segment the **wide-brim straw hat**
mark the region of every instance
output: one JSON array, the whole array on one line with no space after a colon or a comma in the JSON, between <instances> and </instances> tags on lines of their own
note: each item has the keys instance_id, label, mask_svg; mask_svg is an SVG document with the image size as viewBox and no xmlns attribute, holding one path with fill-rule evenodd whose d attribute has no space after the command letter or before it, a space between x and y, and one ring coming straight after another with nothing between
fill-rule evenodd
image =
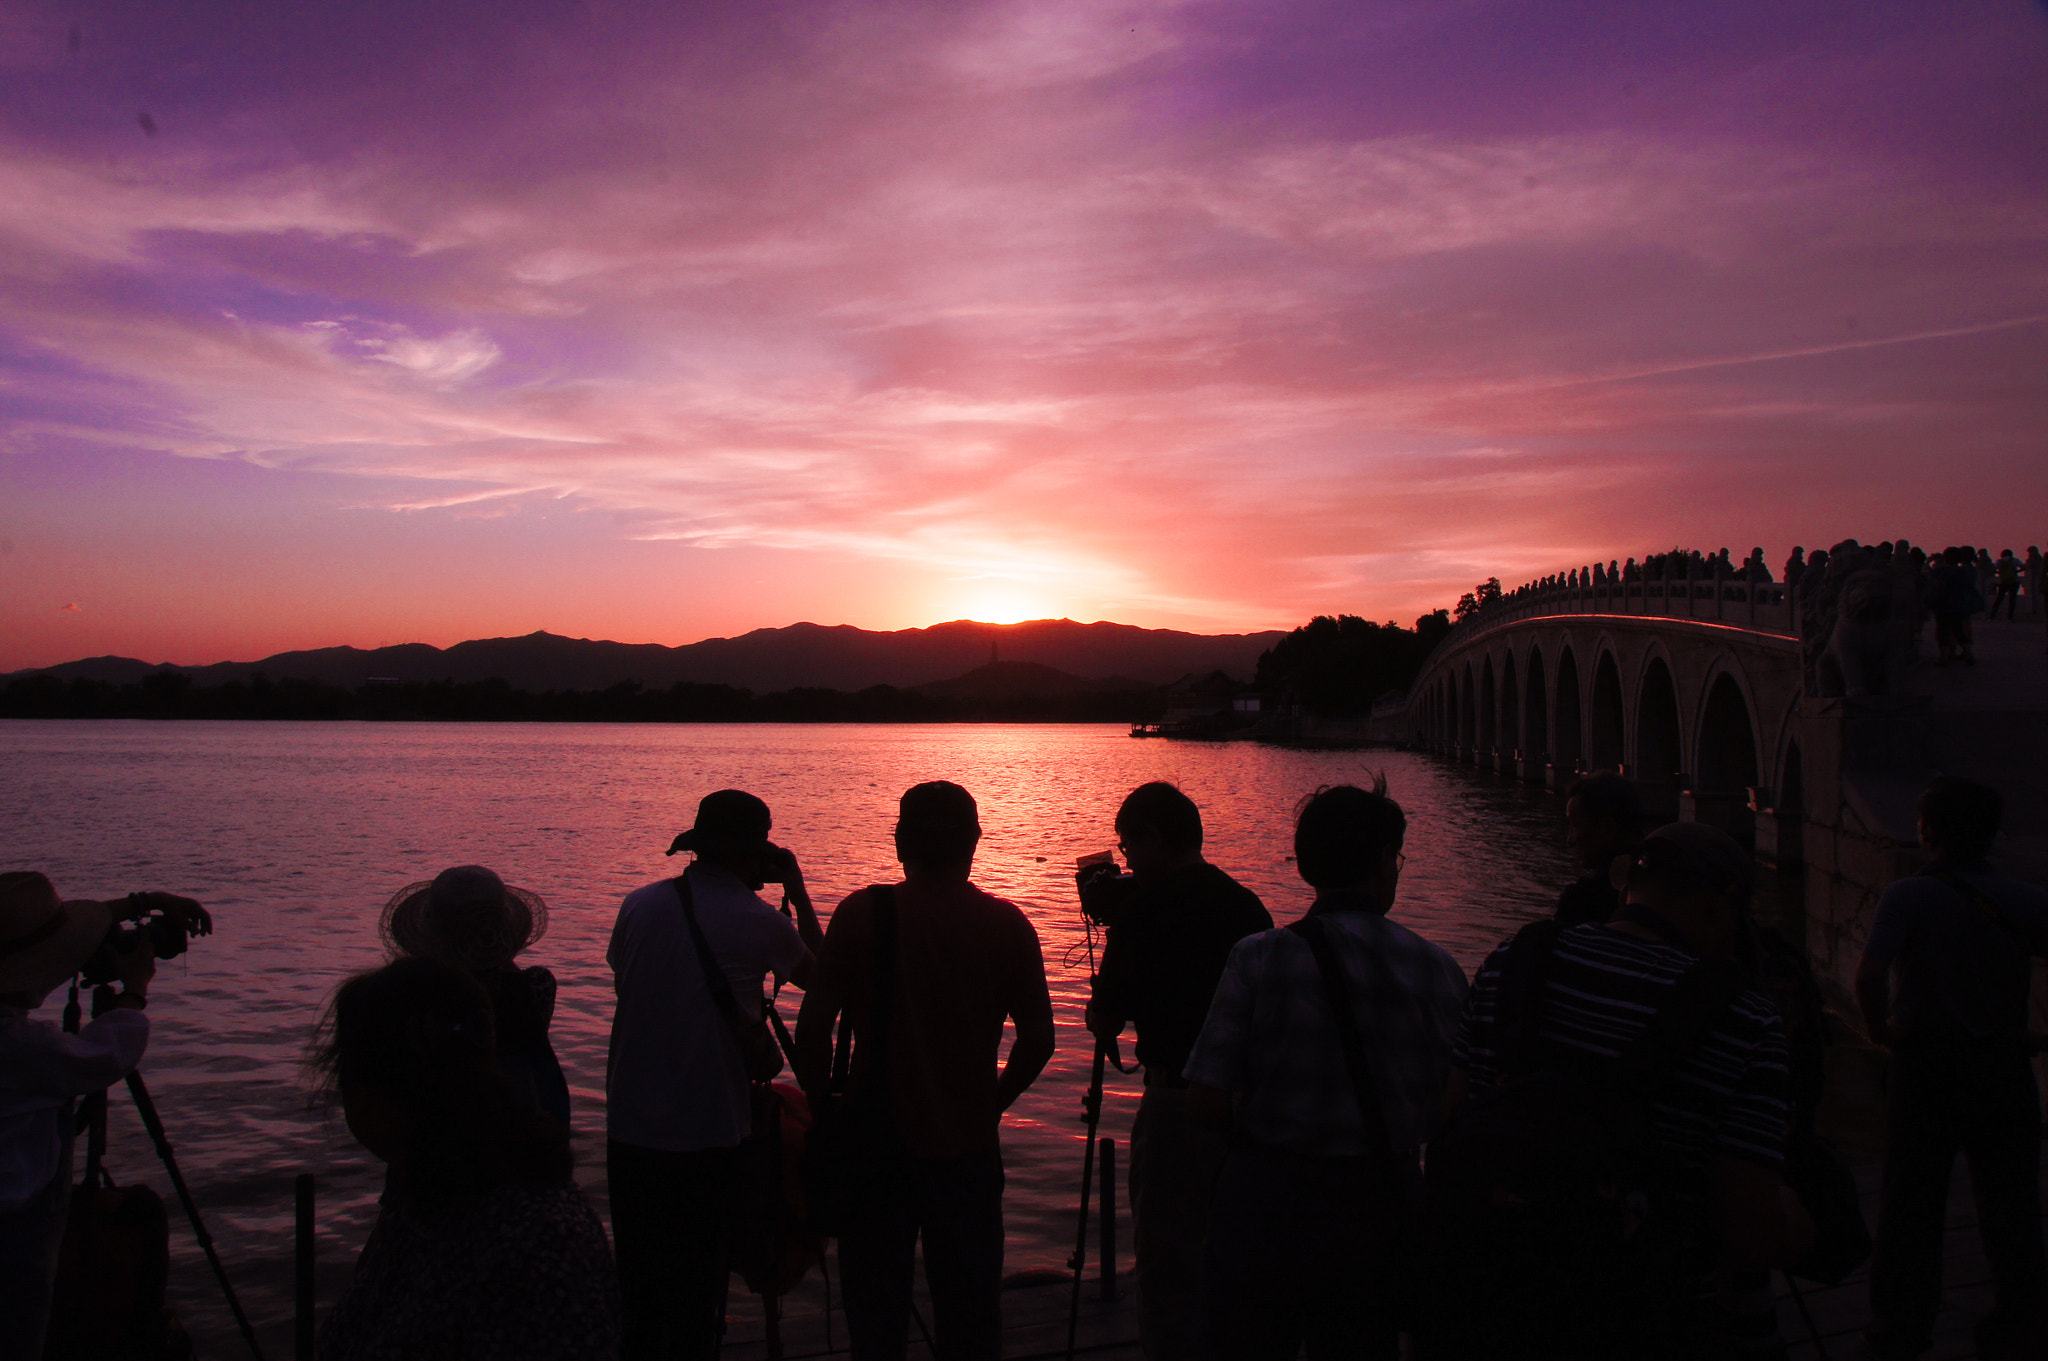
<instances>
[{"instance_id":1,"label":"wide-brim straw hat","mask_svg":"<svg viewBox=\"0 0 2048 1361\"><path fill-rule=\"evenodd\" d=\"M18 871L0 874L0 992L44 996L75 974L106 937L113 922L113 910L104 903L88 900L61 900L49 880L38 872Z\"/></svg>"},{"instance_id":2,"label":"wide-brim straw hat","mask_svg":"<svg viewBox=\"0 0 2048 1361\"><path fill-rule=\"evenodd\" d=\"M430 881L417 882L401 890L385 904L379 926L386 943L398 954L438 958L475 970L487 970L507 963L544 936L548 918L546 905L537 893L504 883L494 871L474 865L449 868Z\"/></svg>"}]
</instances>

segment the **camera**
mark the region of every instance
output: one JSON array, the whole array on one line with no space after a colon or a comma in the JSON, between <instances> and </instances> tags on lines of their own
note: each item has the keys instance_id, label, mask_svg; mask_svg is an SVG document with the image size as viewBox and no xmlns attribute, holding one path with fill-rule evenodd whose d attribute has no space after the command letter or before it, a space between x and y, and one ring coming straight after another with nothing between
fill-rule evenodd
<instances>
[{"instance_id":1,"label":"camera","mask_svg":"<svg viewBox=\"0 0 2048 1361\"><path fill-rule=\"evenodd\" d=\"M186 951L192 930L181 920L167 915L154 913L133 924L115 922L94 952L80 968L81 980L89 988L113 983L119 977L115 954L124 954L133 948L135 940L146 935L154 949L154 957L158 960L173 959Z\"/></svg>"},{"instance_id":2,"label":"camera","mask_svg":"<svg viewBox=\"0 0 2048 1361\"><path fill-rule=\"evenodd\" d=\"M1081 858L1077 863L1076 882L1084 915L1092 922L1107 927L1115 924L1129 900L1136 881L1132 874L1118 867L1111 853L1105 852Z\"/></svg>"}]
</instances>

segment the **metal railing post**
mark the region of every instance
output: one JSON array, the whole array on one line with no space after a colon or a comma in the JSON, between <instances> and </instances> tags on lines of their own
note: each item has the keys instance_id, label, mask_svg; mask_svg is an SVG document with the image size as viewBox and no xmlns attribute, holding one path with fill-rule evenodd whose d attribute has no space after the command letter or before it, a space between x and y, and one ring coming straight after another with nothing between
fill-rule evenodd
<instances>
[{"instance_id":1,"label":"metal railing post","mask_svg":"<svg viewBox=\"0 0 2048 1361\"><path fill-rule=\"evenodd\" d=\"M1100 1226L1100 1298L1106 1302L1118 1299L1117 1261L1116 1156L1114 1139L1104 1136L1099 1142L1099 1165L1101 1186L1099 1220Z\"/></svg>"},{"instance_id":2,"label":"metal railing post","mask_svg":"<svg viewBox=\"0 0 2048 1361\"><path fill-rule=\"evenodd\" d=\"M295 1334L294 1354L298 1361L313 1361L315 1354L315 1176L309 1173L301 1173L295 1179Z\"/></svg>"}]
</instances>

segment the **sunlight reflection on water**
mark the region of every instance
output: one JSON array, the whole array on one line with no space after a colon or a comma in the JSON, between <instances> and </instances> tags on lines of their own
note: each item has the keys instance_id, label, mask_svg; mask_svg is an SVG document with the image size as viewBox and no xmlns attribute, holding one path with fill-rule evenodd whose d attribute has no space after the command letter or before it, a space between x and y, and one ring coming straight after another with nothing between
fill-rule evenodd
<instances>
[{"instance_id":1,"label":"sunlight reflection on water","mask_svg":"<svg viewBox=\"0 0 2048 1361\"><path fill-rule=\"evenodd\" d=\"M1047 1073L1006 1120L1008 1270L1059 1265L1069 1248L1081 1139L1079 1099L1090 1055L1078 1014L1088 981L1070 873L1076 857L1112 846L1111 816L1125 792L1147 779L1174 780L1204 809L1208 857L1261 894L1279 922L1295 919L1310 900L1288 861L1292 807L1308 791L1384 768L1411 821L1398 919L1445 946L1469 970L1518 923L1543 913L1570 876L1554 797L1403 752L1297 752L1251 745L1132 740L1112 726L722 726L64 722L0 722L0 807L5 867L41 868L73 897L161 887L206 901L219 931L161 970L151 1010L155 1031L144 1073L244 1303L281 1350L291 1310L291 1176L307 1169L321 1175L321 1299L332 1301L369 1226L380 1175L339 1124L309 1109L298 1060L310 1027L338 979L380 960L377 913L390 894L453 863L482 862L547 899L552 925L525 961L548 964L562 985L553 1036L574 1093L582 1182L602 1199L603 1062L612 1001L603 952L620 897L681 867L661 854L702 793L728 784L755 790L773 807L776 839L797 852L822 911L862 884L897 878L889 835L898 794L922 779L953 778L978 796L986 829L975 881L1026 908L1041 933L1059 1021L1060 1049ZM240 1347L188 1231L175 1225L173 1299L207 1354ZM117 1177L169 1188L126 1103L116 1105L110 1165ZM1105 1105L1104 1132L1124 1142L1140 1089L1135 1077L1116 1080Z\"/></svg>"}]
</instances>

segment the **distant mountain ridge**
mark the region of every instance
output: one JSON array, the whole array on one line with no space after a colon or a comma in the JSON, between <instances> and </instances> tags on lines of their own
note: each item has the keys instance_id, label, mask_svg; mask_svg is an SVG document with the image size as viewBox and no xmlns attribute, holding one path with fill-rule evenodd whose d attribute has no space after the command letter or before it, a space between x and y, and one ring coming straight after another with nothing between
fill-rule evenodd
<instances>
[{"instance_id":1,"label":"distant mountain ridge","mask_svg":"<svg viewBox=\"0 0 2048 1361\"><path fill-rule=\"evenodd\" d=\"M1259 658L1284 632L1208 635L1061 619L999 625L962 620L920 628L884 632L806 622L674 647L564 637L541 631L521 637L471 640L443 649L418 642L368 650L345 646L280 653L257 661L177 668L199 687L246 680L260 672L274 679L307 679L354 688L375 677L422 682L449 679L463 684L495 679L528 691L604 689L623 681L661 689L683 681L730 685L764 693L807 687L855 691L879 684L910 688L958 679L992 664L1031 664L1085 680L1164 685L1186 674L1220 669L1244 679L1253 676ZM0 679L39 674L126 684L164 668L138 659L107 656L18 671Z\"/></svg>"}]
</instances>

